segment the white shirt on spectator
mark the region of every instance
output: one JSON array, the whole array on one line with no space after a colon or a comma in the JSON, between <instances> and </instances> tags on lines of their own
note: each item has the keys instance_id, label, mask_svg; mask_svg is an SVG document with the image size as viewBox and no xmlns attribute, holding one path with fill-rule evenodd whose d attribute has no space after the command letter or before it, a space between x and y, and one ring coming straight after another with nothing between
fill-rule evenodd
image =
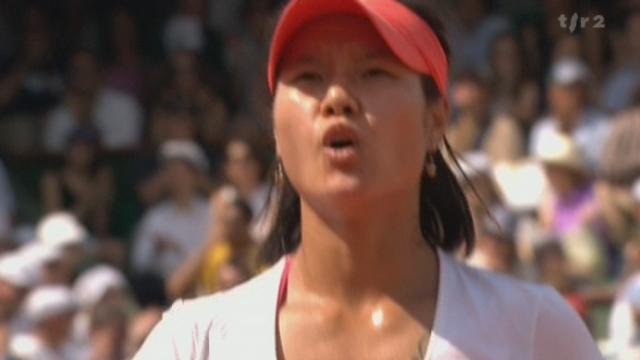
<instances>
[{"instance_id":1,"label":"white shirt on spectator","mask_svg":"<svg viewBox=\"0 0 640 360\"><path fill-rule=\"evenodd\" d=\"M606 116L599 112L590 109L585 111L583 119L570 135L582 152L591 168L597 166L603 145L607 138L610 129L610 125ZM550 115L537 121L531 132L530 147L529 151L531 155L539 153L537 150L548 136L552 135L560 130L558 121Z\"/></svg>"},{"instance_id":2,"label":"white shirt on spectator","mask_svg":"<svg viewBox=\"0 0 640 360\"><path fill-rule=\"evenodd\" d=\"M188 208L180 208L172 201L168 200L150 209L145 215L140 224L133 248L132 266L137 271L148 271L156 273L165 278L178 268L188 257L201 248L203 241L205 241L212 214L208 201L202 198L198 198L193 200ZM160 241L171 241L171 249L163 251L158 250Z\"/></svg>"},{"instance_id":3,"label":"white shirt on spectator","mask_svg":"<svg viewBox=\"0 0 640 360\"><path fill-rule=\"evenodd\" d=\"M93 125L97 128L102 145L108 150L119 150L128 148L138 145L142 130L142 110L136 99L124 93L111 89L103 89L98 93L93 112ZM64 151L69 136L76 127L78 123L69 107L63 103L53 110L46 119L44 134L44 144L45 150L51 153L60 153Z\"/></svg>"},{"instance_id":4,"label":"white shirt on spectator","mask_svg":"<svg viewBox=\"0 0 640 360\"><path fill-rule=\"evenodd\" d=\"M472 269L460 263L449 255L439 250L440 265L438 297L434 323L425 359L436 360L503 360L512 359L535 360L561 360L570 359L591 360L602 359L585 325L562 297L551 287L524 283L506 276ZM149 336L134 360L151 360L162 354L165 358L199 360L256 359L277 360L276 329L278 296L285 266L282 258L275 266L248 282L228 291L192 300L176 302Z\"/></svg>"}]
</instances>

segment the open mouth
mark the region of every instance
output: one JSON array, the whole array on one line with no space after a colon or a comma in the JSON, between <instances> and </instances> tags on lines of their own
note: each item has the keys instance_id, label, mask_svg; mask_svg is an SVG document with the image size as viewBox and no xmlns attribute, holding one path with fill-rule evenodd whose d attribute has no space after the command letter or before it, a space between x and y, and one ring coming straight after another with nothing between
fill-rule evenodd
<instances>
[{"instance_id":1,"label":"open mouth","mask_svg":"<svg viewBox=\"0 0 640 360\"><path fill-rule=\"evenodd\" d=\"M330 126L325 132L323 139L323 144L324 146L334 150L348 149L357 147L358 143L357 135L354 129L350 126L346 124L342 123L338 123Z\"/></svg>"},{"instance_id":2,"label":"open mouth","mask_svg":"<svg viewBox=\"0 0 640 360\"><path fill-rule=\"evenodd\" d=\"M350 147L355 147L355 142L347 139L348 140L338 140L332 141L329 145L332 149L336 149L336 150L349 148Z\"/></svg>"},{"instance_id":3,"label":"open mouth","mask_svg":"<svg viewBox=\"0 0 640 360\"><path fill-rule=\"evenodd\" d=\"M359 156L358 147L359 149L359 139L356 131L350 124L344 123L335 123L327 128L323 137L323 143L325 154L331 163L337 165L352 165Z\"/></svg>"}]
</instances>

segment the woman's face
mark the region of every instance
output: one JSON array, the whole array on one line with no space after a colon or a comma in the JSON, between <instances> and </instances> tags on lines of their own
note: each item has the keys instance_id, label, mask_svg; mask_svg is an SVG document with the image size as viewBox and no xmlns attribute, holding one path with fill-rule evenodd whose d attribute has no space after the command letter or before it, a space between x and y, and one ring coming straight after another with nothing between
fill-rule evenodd
<instances>
[{"instance_id":1,"label":"woman's face","mask_svg":"<svg viewBox=\"0 0 640 360\"><path fill-rule=\"evenodd\" d=\"M440 101L428 106L422 87L420 75L408 68L396 58L366 19L350 15L335 15L322 18L309 24L292 39L283 55L274 102L273 116L277 150L289 179L304 199L345 199L355 195L361 199L363 195L377 197L405 191L414 191L418 188L426 153L435 151L442 136L445 124L444 107ZM342 140L351 140L353 145L336 150ZM335 124L344 124L341 130Z\"/></svg>"},{"instance_id":2,"label":"woman's face","mask_svg":"<svg viewBox=\"0 0 640 360\"><path fill-rule=\"evenodd\" d=\"M235 140L229 143L226 148L226 164L225 169L226 175L231 183L239 187L244 188L257 186L260 182L260 164L254 156L251 149L250 145L243 141Z\"/></svg>"}]
</instances>

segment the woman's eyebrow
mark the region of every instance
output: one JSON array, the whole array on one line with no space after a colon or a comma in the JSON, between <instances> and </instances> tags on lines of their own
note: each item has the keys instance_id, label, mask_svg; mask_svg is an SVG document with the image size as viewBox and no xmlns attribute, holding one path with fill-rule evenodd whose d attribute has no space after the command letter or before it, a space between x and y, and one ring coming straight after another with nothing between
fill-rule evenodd
<instances>
[{"instance_id":1,"label":"woman's eyebrow","mask_svg":"<svg viewBox=\"0 0 640 360\"><path fill-rule=\"evenodd\" d=\"M290 66L297 66L314 65L318 63L317 59L311 55L307 54L302 54L300 55L294 55L289 58L283 65Z\"/></svg>"}]
</instances>

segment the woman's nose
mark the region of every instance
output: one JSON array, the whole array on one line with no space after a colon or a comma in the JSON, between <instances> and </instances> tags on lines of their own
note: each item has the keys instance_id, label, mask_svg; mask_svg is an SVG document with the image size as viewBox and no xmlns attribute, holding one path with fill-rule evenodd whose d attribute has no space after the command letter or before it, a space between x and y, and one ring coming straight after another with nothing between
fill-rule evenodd
<instances>
[{"instance_id":1,"label":"woman's nose","mask_svg":"<svg viewBox=\"0 0 640 360\"><path fill-rule=\"evenodd\" d=\"M351 117L356 115L360 112L360 108L358 102L343 85L335 84L330 86L323 101L321 108L322 116L327 117L338 116Z\"/></svg>"}]
</instances>

